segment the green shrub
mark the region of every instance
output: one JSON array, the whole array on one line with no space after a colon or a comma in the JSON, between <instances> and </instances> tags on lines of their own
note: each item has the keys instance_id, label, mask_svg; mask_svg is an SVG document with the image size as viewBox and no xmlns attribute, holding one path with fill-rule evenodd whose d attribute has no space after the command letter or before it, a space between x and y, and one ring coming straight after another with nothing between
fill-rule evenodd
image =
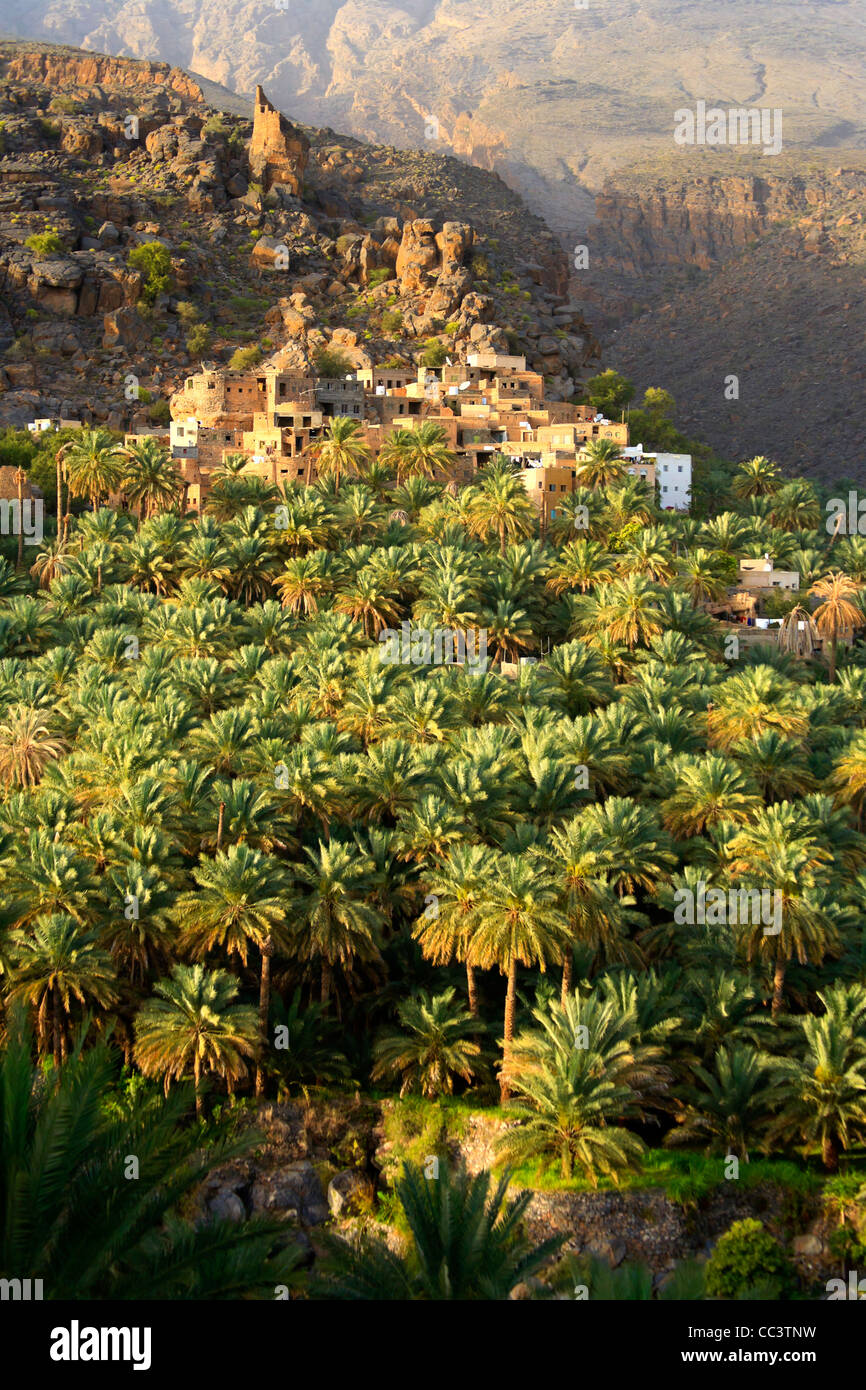
<instances>
[{"instance_id":1,"label":"green shrub","mask_svg":"<svg viewBox=\"0 0 866 1390\"><path fill-rule=\"evenodd\" d=\"M394 334L399 333L403 325L403 320L402 315L399 311L393 310L388 310L382 315L381 326L383 332L390 334Z\"/></svg>"},{"instance_id":2,"label":"green shrub","mask_svg":"<svg viewBox=\"0 0 866 1390\"><path fill-rule=\"evenodd\" d=\"M779 1244L758 1219L746 1219L734 1223L726 1233L720 1237L707 1264L706 1275L706 1288L709 1296L727 1299L741 1299L749 1296L749 1291L759 1284L763 1293L771 1284L776 1290L776 1298L790 1291L793 1281L793 1269L787 1256Z\"/></svg>"},{"instance_id":3,"label":"green shrub","mask_svg":"<svg viewBox=\"0 0 866 1390\"><path fill-rule=\"evenodd\" d=\"M145 302L152 305L159 294L167 292L171 283L171 258L168 249L159 242L148 242L135 247L129 253L128 264L145 276L145 283L142 296Z\"/></svg>"},{"instance_id":4,"label":"green shrub","mask_svg":"<svg viewBox=\"0 0 866 1390\"><path fill-rule=\"evenodd\" d=\"M54 254L62 253L64 249L62 240L55 231L50 230L40 233L34 233L26 239L25 246L35 254L39 259Z\"/></svg>"},{"instance_id":5,"label":"green shrub","mask_svg":"<svg viewBox=\"0 0 866 1390\"><path fill-rule=\"evenodd\" d=\"M392 267L381 267L373 270L369 273L368 280L368 284L372 289L395 277Z\"/></svg>"},{"instance_id":6,"label":"green shrub","mask_svg":"<svg viewBox=\"0 0 866 1390\"><path fill-rule=\"evenodd\" d=\"M258 346L252 345L247 347L237 348L229 360L229 369L241 371L254 367L262 361L262 351Z\"/></svg>"},{"instance_id":7,"label":"green shrub","mask_svg":"<svg viewBox=\"0 0 866 1390\"><path fill-rule=\"evenodd\" d=\"M440 341L431 338L426 344L422 356L422 364L427 367L434 368L440 367L445 364L447 353L446 347Z\"/></svg>"},{"instance_id":8,"label":"green shrub","mask_svg":"<svg viewBox=\"0 0 866 1390\"><path fill-rule=\"evenodd\" d=\"M153 404L148 411L148 417L151 423L161 425L169 423L171 416L169 402L165 399L160 399Z\"/></svg>"},{"instance_id":9,"label":"green shrub","mask_svg":"<svg viewBox=\"0 0 866 1390\"><path fill-rule=\"evenodd\" d=\"M190 326L196 324L199 320L199 311L197 306L191 301L179 301L176 308L177 315L183 325Z\"/></svg>"},{"instance_id":10,"label":"green shrub","mask_svg":"<svg viewBox=\"0 0 866 1390\"><path fill-rule=\"evenodd\" d=\"M81 108L80 104L71 98L66 96L54 96L49 104L49 110L62 114L72 115L76 114Z\"/></svg>"},{"instance_id":11,"label":"green shrub","mask_svg":"<svg viewBox=\"0 0 866 1390\"><path fill-rule=\"evenodd\" d=\"M38 126L42 137L47 141L53 143L59 140L61 132L61 128L59 124L46 119L39 119Z\"/></svg>"},{"instance_id":12,"label":"green shrub","mask_svg":"<svg viewBox=\"0 0 866 1390\"><path fill-rule=\"evenodd\" d=\"M351 360L342 352L338 348L321 346L314 354L314 362L316 371L319 376L327 378L344 377L354 370Z\"/></svg>"},{"instance_id":13,"label":"green shrub","mask_svg":"<svg viewBox=\"0 0 866 1390\"><path fill-rule=\"evenodd\" d=\"M490 272L490 266L486 256L482 254L476 254L471 261L471 269L474 275L479 279L485 280L489 278Z\"/></svg>"}]
</instances>

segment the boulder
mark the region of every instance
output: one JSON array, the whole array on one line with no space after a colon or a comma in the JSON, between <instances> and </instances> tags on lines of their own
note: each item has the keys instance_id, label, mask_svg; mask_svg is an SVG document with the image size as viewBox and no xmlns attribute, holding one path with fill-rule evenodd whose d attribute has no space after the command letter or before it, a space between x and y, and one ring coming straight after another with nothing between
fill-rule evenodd
<instances>
[{"instance_id":1,"label":"boulder","mask_svg":"<svg viewBox=\"0 0 866 1390\"><path fill-rule=\"evenodd\" d=\"M230 1187L223 1187L207 1203L207 1209L215 1218L239 1222L244 1220L246 1216L246 1210L240 1197Z\"/></svg>"},{"instance_id":2,"label":"boulder","mask_svg":"<svg viewBox=\"0 0 866 1390\"><path fill-rule=\"evenodd\" d=\"M103 320L103 348L133 347L140 341L143 331L143 324L136 311L130 307L122 307L105 314Z\"/></svg>"},{"instance_id":3,"label":"boulder","mask_svg":"<svg viewBox=\"0 0 866 1390\"><path fill-rule=\"evenodd\" d=\"M366 1174L357 1169L343 1169L333 1177L329 1183L327 1193L328 1206L332 1216L337 1217L355 1216L370 1208L374 1194L373 1184Z\"/></svg>"},{"instance_id":4,"label":"boulder","mask_svg":"<svg viewBox=\"0 0 866 1390\"><path fill-rule=\"evenodd\" d=\"M319 1178L310 1160L300 1160L259 1176L252 1185L250 1196L252 1213L269 1212L288 1219L293 1213L306 1225L320 1224L327 1219L328 1208Z\"/></svg>"},{"instance_id":5,"label":"boulder","mask_svg":"<svg viewBox=\"0 0 866 1390\"><path fill-rule=\"evenodd\" d=\"M272 236L263 236L255 242L251 256L251 262L255 267L285 270L289 269L289 260L288 249L285 242Z\"/></svg>"},{"instance_id":6,"label":"boulder","mask_svg":"<svg viewBox=\"0 0 866 1390\"><path fill-rule=\"evenodd\" d=\"M432 274L439 262L439 254L432 222L426 219L417 219L404 225L402 238L396 261L396 271L402 294L418 293L428 287Z\"/></svg>"}]
</instances>

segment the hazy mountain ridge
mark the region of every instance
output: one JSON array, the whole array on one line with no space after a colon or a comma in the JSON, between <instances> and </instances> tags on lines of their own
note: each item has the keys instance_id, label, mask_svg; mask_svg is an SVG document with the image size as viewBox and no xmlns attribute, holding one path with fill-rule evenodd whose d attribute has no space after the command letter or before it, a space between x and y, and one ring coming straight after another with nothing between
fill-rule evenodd
<instances>
[{"instance_id":1,"label":"hazy mountain ridge","mask_svg":"<svg viewBox=\"0 0 866 1390\"><path fill-rule=\"evenodd\" d=\"M474 0L291 0L280 10L277 0L132 0L109 6L102 0L13 0L3 21L7 32L144 58L162 58L245 94L261 81L284 110L307 123L336 125L362 137L395 145L449 149L482 167L495 168L560 232L568 232L591 216L591 195L618 164L672 144L673 110L701 99L726 105L758 104L784 109L786 143L806 145L866 144L866 18L857 0L805 5L783 0L725 0L710 9L692 0L589 0L584 11L565 0L493 0L485 6ZM431 115L439 121L438 140L424 142Z\"/></svg>"}]
</instances>

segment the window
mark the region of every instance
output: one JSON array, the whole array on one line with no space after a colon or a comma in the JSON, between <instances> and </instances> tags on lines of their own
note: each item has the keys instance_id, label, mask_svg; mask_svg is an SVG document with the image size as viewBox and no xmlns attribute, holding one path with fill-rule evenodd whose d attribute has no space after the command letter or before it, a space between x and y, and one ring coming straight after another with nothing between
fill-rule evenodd
<instances>
[{"instance_id":1,"label":"window","mask_svg":"<svg viewBox=\"0 0 866 1390\"><path fill-rule=\"evenodd\" d=\"M552 483L549 486L549 491L551 492L555 492L556 490L556 484Z\"/></svg>"}]
</instances>

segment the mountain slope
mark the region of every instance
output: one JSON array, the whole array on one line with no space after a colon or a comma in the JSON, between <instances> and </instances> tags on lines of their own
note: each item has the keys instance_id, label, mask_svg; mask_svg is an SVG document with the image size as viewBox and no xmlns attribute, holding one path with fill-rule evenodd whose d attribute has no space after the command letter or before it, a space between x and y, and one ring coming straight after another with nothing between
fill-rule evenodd
<instances>
[{"instance_id":1,"label":"mountain slope","mask_svg":"<svg viewBox=\"0 0 866 1390\"><path fill-rule=\"evenodd\" d=\"M612 169L649 151L672 147L673 110L701 99L724 105L756 104L784 109L785 145L853 146L866 144L866 17L860 0L666 0L586 0L584 10L562 0L320 0L90 0L6 0L5 32L145 58L161 58L246 94L261 81L281 108L310 124L338 126L357 135L402 147L423 147L432 116L438 121L438 136L425 142L497 171L563 234L570 234L592 214L591 197Z\"/></svg>"}]
</instances>

